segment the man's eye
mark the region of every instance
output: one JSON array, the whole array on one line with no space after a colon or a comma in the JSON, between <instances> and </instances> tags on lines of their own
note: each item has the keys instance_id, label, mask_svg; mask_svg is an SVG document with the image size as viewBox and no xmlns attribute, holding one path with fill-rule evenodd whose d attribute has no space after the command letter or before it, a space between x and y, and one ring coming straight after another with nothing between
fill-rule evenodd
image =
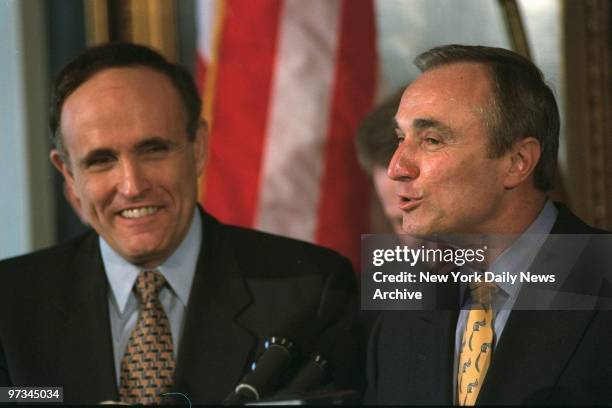
<instances>
[{"instance_id":1,"label":"man's eye","mask_svg":"<svg viewBox=\"0 0 612 408\"><path fill-rule=\"evenodd\" d=\"M99 167L103 167L109 165L113 160L113 158L108 156L100 156L102 157L98 157L90 159L87 163L87 167L95 167L93 168Z\"/></svg>"},{"instance_id":2,"label":"man's eye","mask_svg":"<svg viewBox=\"0 0 612 408\"><path fill-rule=\"evenodd\" d=\"M147 155L152 155L155 157L166 154L169 150L169 146L165 145L151 145L142 150L143 153Z\"/></svg>"},{"instance_id":3,"label":"man's eye","mask_svg":"<svg viewBox=\"0 0 612 408\"><path fill-rule=\"evenodd\" d=\"M397 138L398 144L400 144L404 141L405 137L405 136L399 129L395 129L395 133Z\"/></svg>"},{"instance_id":4,"label":"man's eye","mask_svg":"<svg viewBox=\"0 0 612 408\"><path fill-rule=\"evenodd\" d=\"M165 146L150 146L146 151L150 153L163 152L167 151L169 149Z\"/></svg>"},{"instance_id":5,"label":"man's eye","mask_svg":"<svg viewBox=\"0 0 612 408\"><path fill-rule=\"evenodd\" d=\"M441 142L437 139L429 137L430 138L426 138L425 141L428 145L435 146L439 145Z\"/></svg>"}]
</instances>

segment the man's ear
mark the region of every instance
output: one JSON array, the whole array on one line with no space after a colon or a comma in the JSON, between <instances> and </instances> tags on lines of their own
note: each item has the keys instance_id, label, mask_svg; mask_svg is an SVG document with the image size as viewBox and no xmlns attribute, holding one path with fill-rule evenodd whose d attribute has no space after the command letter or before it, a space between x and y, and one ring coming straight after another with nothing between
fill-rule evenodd
<instances>
[{"instance_id":1,"label":"man's ear","mask_svg":"<svg viewBox=\"0 0 612 408\"><path fill-rule=\"evenodd\" d=\"M72 172L69 168L68 164L66 164L64 160L66 158L56 149L52 149L49 157L51 162L54 166L64 177L68 182L68 178L73 178Z\"/></svg>"},{"instance_id":2,"label":"man's ear","mask_svg":"<svg viewBox=\"0 0 612 408\"><path fill-rule=\"evenodd\" d=\"M509 165L504 182L504 187L508 189L512 189L520 185L532 175L541 155L541 146L539 141L533 137L525 137L515 142L509 153Z\"/></svg>"},{"instance_id":3,"label":"man's ear","mask_svg":"<svg viewBox=\"0 0 612 408\"><path fill-rule=\"evenodd\" d=\"M49 159L55 168L65 177L68 176L65 174L69 172L68 167L68 166L64 161L64 156L56 149L52 149L50 154L49 152ZM70 177L72 177L72 173L69 173Z\"/></svg>"},{"instance_id":4,"label":"man's ear","mask_svg":"<svg viewBox=\"0 0 612 408\"><path fill-rule=\"evenodd\" d=\"M63 176L65 180L64 187L64 193L68 201L74 206L75 203L80 203L76 194L74 190L74 177L71 169L68 163L66 163L67 158L63 155L56 149L52 149L50 153L50 160L54 166Z\"/></svg>"},{"instance_id":5,"label":"man's ear","mask_svg":"<svg viewBox=\"0 0 612 408\"><path fill-rule=\"evenodd\" d=\"M75 212L84 224L88 224L86 218L83 213L79 197L75 190L75 180L70 166L64 161L68 159L60 153L57 149L53 149L50 154L50 160L57 170L61 172L65 180L63 186L63 191L66 199L72 207Z\"/></svg>"},{"instance_id":6,"label":"man's ear","mask_svg":"<svg viewBox=\"0 0 612 408\"><path fill-rule=\"evenodd\" d=\"M208 144L208 126L206 121L202 119L199 125L194 142L194 146L195 160L197 175L199 177L202 175L207 158Z\"/></svg>"}]
</instances>

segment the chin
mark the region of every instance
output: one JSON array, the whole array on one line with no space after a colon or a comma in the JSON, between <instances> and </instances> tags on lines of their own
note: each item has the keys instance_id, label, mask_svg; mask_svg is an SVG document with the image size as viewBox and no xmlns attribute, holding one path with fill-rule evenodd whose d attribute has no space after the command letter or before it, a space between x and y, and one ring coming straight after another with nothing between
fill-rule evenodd
<instances>
[{"instance_id":1,"label":"chin","mask_svg":"<svg viewBox=\"0 0 612 408\"><path fill-rule=\"evenodd\" d=\"M402 230L404 234L413 235L421 235L425 233L428 233L429 229L424 226L417 223L418 222L413 222L413 220L405 220L404 218L402 225Z\"/></svg>"},{"instance_id":2,"label":"chin","mask_svg":"<svg viewBox=\"0 0 612 408\"><path fill-rule=\"evenodd\" d=\"M159 266L163 261L161 255L158 253L139 253L137 254L132 254L126 259L132 264L140 266L144 268L153 268Z\"/></svg>"},{"instance_id":3,"label":"chin","mask_svg":"<svg viewBox=\"0 0 612 408\"><path fill-rule=\"evenodd\" d=\"M129 248L125 248L123 252L125 258L132 263L139 264L145 263L151 260L160 258L163 251L157 246L146 246L140 245L133 247Z\"/></svg>"}]
</instances>

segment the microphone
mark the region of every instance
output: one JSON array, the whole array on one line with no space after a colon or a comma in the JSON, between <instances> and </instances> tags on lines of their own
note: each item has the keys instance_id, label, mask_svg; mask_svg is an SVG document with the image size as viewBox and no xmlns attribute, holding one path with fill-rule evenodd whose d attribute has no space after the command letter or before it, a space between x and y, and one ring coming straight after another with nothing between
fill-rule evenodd
<instances>
[{"instance_id":1,"label":"microphone","mask_svg":"<svg viewBox=\"0 0 612 408\"><path fill-rule=\"evenodd\" d=\"M334 380L332 373L334 366L343 365L344 355L347 350L342 350L348 345L346 338L345 328L341 326L329 328L322 336L320 335L317 340L307 345L304 351L308 352L306 361L301 365L292 378L279 392L274 397L304 395L315 390L319 387L324 386Z\"/></svg>"},{"instance_id":2,"label":"microphone","mask_svg":"<svg viewBox=\"0 0 612 408\"><path fill-rule=\"evenodd\" d=\"M316 310L310 309L297 313L284 328L276 331L277 335L271 336L264 344L264 351L252 366L251 371L245 375L232 393L223 402L227 404L243 404L250 401L255 401L267 396L278 388L286 378L286 374L299 362L305 345L313 343L317 337L328 325L327 319L318 318Z\"/></svg>"},{"instance_id":3,"label":"microphone","mask_svg":"<svg viewBox=\"0 0 612 408\"><path fill-rule=\"evenodd\" d=\"M258 400L264 395L273 389L279 377L288 367L295 357L296 350L292 341L285 337L277 336L273 336L264 343L265 350L252 366L252 371L244 376L233 392L225 399L224 403L231 404L242 404L246 402Z\"/></svg>"},{"instance_id":4,"label":"microphone","mask_svg":"<svg viewBox=\"0 0 612 408\"><path fill-rule=\"evenodd\" d=\"M300 398L309 398L324 391L335 389L351 388L359 386L354 375L355 371L360 369L361 365L359 360L354 357L360 355L361 349L352 325L350 319L346 321L340 321L333 325L327 325L324 331L319 334L316 339L308 344L304 343L303 351L308 352L307 358L293 375L290 381L275 394L274 398L302 396Z\"/></svg>"},{"instance_id":5,"label":"microphone","mask_svg":"<svg viewBox=\"0 0 612 408\"><path fill-rule=\"evenodd\" d=\"M345 289L352 286L353 275L335 277L328 282L325 289L326 295L323 302L319 305L295 313L284 328L274 332L274 336L264 343L265 350L252 367L252 371L244 376L233 392L224 400L224 404L243 404L269 397L274 392L286 385L289 379L293 378L291 389L310 389L326 379L327 374L323 370L326 366L326 360L321 357L312 357L302 369L295 375L300 363L307 352L320 348L312 346L320 343L322 334L343 314L349 298L349 292ZM329 339L329 333L325 333L323 337Z\"/></svg>"},{"instance_id":6,"label":"microphone","mask_svg":"<svg viewBox=\"0 0 612 408\"><path fill-rule=\"evenodd\" d=\"M329 362L323 355L316 353L311 353L307 361L287 386L280 391L276 396L300 395L311 391L317 387L326 384L330 379L330 374L328 370Z\"/></svg>"}]
</instances>

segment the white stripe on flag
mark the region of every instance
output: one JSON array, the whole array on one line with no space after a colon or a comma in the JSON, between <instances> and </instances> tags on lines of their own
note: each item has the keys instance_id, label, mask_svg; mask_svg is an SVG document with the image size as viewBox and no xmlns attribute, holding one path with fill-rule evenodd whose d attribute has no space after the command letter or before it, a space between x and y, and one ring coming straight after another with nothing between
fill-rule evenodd
<instances>
[{"instance_id":1,"label":"white stripe on flag","mask_svg":"<svg viewBox=\"0 0 612 408\"><path fill-rule=\"evenodd\" d=\"M198 41L197 46L202 59L207 62L211 60L212 56L212 50L214 30L217 2L219 0L196 0L196 5L198 24Z\"/></svg>"},{"instance_id":2,"label":"white stripe on flag","mask_svg":"<svg viewBox=\"0 0 612 408\"><path fill-rule=\"evenodd\" d=\"M260 183L260 193L255 226L259 229L314 242L317 222L317 212L320 194L320 182L323 171L325 143L329 125L330 107L337 54L341 8L339 0L286 0L281 15L276 65L272 84L271 99Z\"/></svg>"}]
</instances>

